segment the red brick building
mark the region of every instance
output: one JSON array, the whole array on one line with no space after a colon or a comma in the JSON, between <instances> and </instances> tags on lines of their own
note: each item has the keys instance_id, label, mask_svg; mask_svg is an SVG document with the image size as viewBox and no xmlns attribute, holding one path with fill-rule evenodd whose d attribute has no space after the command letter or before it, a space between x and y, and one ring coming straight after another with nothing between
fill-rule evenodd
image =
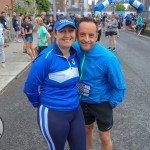
<instances>
[{"instance_id":1,"label":"red brick building","mask_svg":"<svg viewBox=\"0 0 150 150\"><path fill-rule=\"evenodd\" d=\"M13 11L13 0L0 0L0 12L5 11L6 13L6 14L11 16Z\"/></svg>"},{"instance_id":2,"label":"red brick building","mask_svg":"<svg viewBox=\"0 0 150 150\"><path fill-rule=\"evenodd\" d=\"M56 11L60 11L61 12L65 11L65 2L61 0L56 0Z\"/></svg>"}]
</instances>

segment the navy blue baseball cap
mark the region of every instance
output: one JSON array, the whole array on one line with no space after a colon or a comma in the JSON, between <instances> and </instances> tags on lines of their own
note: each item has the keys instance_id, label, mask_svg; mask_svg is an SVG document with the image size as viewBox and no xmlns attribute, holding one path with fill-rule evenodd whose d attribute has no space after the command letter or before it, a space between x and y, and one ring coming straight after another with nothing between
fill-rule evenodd
<instances>
[{"instance_id":1,"label":"navy blue baseball cap","mask_svg":"<svg viewBox=\"0 0 150 150\"><path fill-rule=\"evenodd\" d=\"M54 27L55 30L58 31L65 27L66 26L71 26L75 28L76 30L76 26L74 20L73 20L70 18L63 18L59 19L59 20L55 22Z\"/></svg>"}]
</instances>

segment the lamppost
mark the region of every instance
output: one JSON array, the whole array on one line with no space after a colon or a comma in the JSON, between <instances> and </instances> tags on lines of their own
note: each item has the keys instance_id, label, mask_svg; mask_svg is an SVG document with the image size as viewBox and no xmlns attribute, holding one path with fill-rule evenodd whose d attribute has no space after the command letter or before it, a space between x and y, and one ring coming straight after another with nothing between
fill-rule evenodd
<instances>
[{"instance_id":1,"label":"lamppost","mask_svg":"<svg viewBox=\"0 0 150 150\"><path fill-rule=\"evenodd\" d=\"M144 7L145 5L144 10L147 11L148 11L148 0L144 0Z\"/></svg>"},{"instance_id":2,"label":"lamppost","mask_svg":"<svg viewBox=\"0 0 150 150\"><path fill-rule=\"evenodd\" d=\"M116 7L116 3L114 3L113 6L113 11L115 14Z\"/></svg>"},{"instance_id":3,"label":"lamppost","mask_svg":"<svg viewBox=\"0 0 150 150\"><path fill-rule=\"evenodd\" d=\"M93 14L94 13L95 1L96 0L92 0L92 8L91 13Z\"/></svg>"},{"instance_id":4,"label":"lamppost","mask_svg":"<svg viewBox=\"0 0 150 150\"><path fill-rule=\"evenodd\" d=\"M56 4L55 0L53 0L53 12L54 20L56 20Z\"/></svg>"}]
</instances>

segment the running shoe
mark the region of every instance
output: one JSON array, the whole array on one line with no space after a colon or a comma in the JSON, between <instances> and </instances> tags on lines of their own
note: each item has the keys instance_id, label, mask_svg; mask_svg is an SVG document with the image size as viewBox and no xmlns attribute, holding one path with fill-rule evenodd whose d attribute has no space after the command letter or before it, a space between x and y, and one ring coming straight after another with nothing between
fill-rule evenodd
<instances>
[{"instance_id":1,"label":"running shoe","mask_svg":"<svg viewBox=\"0 0 150 150\"><path fill-rule=\"evenodd\" d=\"M2 62L2 68L5 68L6 67L5 62Z\"/></svg>"}]
</instances>

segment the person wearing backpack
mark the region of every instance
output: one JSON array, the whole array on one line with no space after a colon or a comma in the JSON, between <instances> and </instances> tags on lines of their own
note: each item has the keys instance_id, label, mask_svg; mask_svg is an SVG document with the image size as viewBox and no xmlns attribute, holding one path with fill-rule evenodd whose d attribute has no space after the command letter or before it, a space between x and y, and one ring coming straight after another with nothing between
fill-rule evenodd
<instances>
[{"instance_id":1,"label":"person wearing backpack","mask_svg":"<svg viewBox=\"0 0 150 150\"><path fill-rule=\"evenodd\" d=\"M126 30L131 30L131 23L132 23L130 18L127 14L125 22L126 28Z\"/></svg>"}]
</instances>

